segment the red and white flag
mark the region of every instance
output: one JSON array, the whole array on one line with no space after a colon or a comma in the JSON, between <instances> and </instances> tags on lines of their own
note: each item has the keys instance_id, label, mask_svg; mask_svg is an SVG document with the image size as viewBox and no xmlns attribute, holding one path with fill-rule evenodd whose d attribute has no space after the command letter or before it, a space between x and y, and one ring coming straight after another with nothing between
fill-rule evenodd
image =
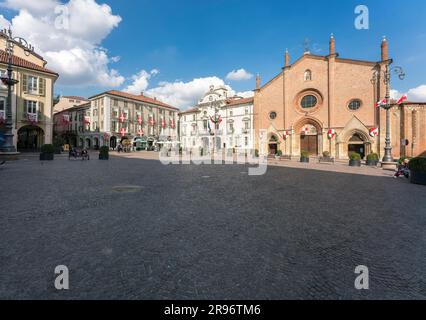
<instances>
[{"instance_id":1,"label":"red and white flag","mask_svg":"<svg viewBox=\"0 0 426 320\"><path fill-rule=\"evenodd\" d=\"M166 126L166 123L164 118L163 116L161 122L161 126L164 130Z\"/></svg>"},{"instance_id":2,"label":"red and white flag","mask_svg":"<svg viewBox=\"0 0 426 320\"><path fill-rule=\"evenodd\" d=\"M407 95L403 95L397 102L398 105L401 104L408 99L408 96Z\"/></svg>"},{"instance_id":3,"label":"red and white flag","mask_svg":"<svg viewBox=\"0 0 426 320\"><path fill-rule=\"evenodd\" d=\"M369 131L370 136L373 137L377 137L379 134L379 129L377 128L371 128Z\"/></svg>"},{"instance_id":4,"label":"red and white flag","mask_svg":"<svg viewBox=\"0 0 426 320\"><path fill-rule=\"evenodd\" d=\"M126 133L126 132L125 128L121 128L120 131L121 136L124 137Z\"/></svg>"},{"instance_id":5,"label":"red and white flag","mask_svg":"<svg viewBox=\"0 0 426 320\"><path fill-rule=\"evenodd\" d=\"M376 109L377 108L383 106L385 106L387 103L387 99L385 98L382 100L381 100L375 104Z\"/></svg>"},{"instance_id":6,"label":"red and white flag","mask_svg":"<svg viewBox=\"0 0 426 320\"><path fill-rule=\"evenodd\" d=\"M173 129L175 129L175 123L174 119L171 119L170 127Z\"/></svg>"}]
</instances>

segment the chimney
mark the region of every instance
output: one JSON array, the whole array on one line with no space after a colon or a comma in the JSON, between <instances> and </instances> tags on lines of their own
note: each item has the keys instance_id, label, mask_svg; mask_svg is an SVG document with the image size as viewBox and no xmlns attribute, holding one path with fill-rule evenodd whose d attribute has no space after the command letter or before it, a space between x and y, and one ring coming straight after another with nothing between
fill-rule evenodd
<instances>
[{"instance_id":1,"label":"chimney","mask_svg":"<svg viewBox=\"0 0 426 320\"><path fill-rule=\"evenodd\" d=\"M335 55L335 41L334 34L332 33L330 38L329 47L329 54L331 55Z\"/></svg>"},{"instance_id":2,"label":"chimney","mask_svg":"<svg viewBox=\"0 0 426 320\"><path fill-rule=\"evenodd\" d=\"M286 49L285 56L285 67L289 67L290 65L290 58L289 54L288 49Z\"/></svg>"},{"instance_id":3,"label":"chimney","mask_svg":"<svg viewBox=\"0 0 426 320\"><path fill-rule=\"evenodd\" d=\"M383 39L381 45L381 60L383 61L387 61L389 59L388 48L388 42L386 38L387 37L383 37Z\"/></svg>"},{"instance_id":4,"label":"chimney","mask_svg":"<svg viewBox=\"0 0 426 320\"><path fill-rule=\"evenodd\" d=\"M260 89L260 76L258 73L256 76L256 88L257 90Z\"/></svg>"},{"instance_id":5,"label":"chimney","mask_svg":"<svg viewBox=\"0 0 426 320\"><path fill-rule=\"evenodd\" d=\"M141 91L140 96L143 96L144 95L144 91Z\"/></svg>"}]
</instances>

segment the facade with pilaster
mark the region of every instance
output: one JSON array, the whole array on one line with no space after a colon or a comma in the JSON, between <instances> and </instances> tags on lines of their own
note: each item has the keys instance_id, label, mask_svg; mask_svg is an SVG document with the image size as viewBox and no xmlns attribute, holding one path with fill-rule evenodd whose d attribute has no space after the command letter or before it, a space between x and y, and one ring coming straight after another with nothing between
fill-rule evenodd
<instances>
[{"instance_id":1,"label":"facade with pilaster","mask_svg":"<svg viewBox=\"0 0 426 320\"><path fill-rule=\"evenodd\" d=\"M381 59L377 61L369 61L341 58L335 50L335 38L331 36L329 46L329 54L325 56L314 55L308 52L292 64L288 50L285 54L284 66L277 76L262 86L258 77L254 100L255 110L256 148L264 150L264 153L275 154L280 150L284 154L299 157L302 151L306 151L312 156L322 155L324 151L330 152L331 156L340 159L346 159L354 152L360 153L363 158L373 152L383 156L385 143L386 121L385 110L374 105L386 96L386 87L382 79L372 82L374 72L382 74L390 60L388 53L388 43L385 38L381 44ZM426 136L424 124L426 115L424 104L408 102L398 105L392 100L393 106L391 113L391 137L394 158L405 154L416 155L424 151ZM260 145L258 137L261 129L268 131L267 142ZM401 145L402 139L408 140L409 144L402 149ZM412 129L417 137L413 139Z\"/></svg>"}]
</instances>

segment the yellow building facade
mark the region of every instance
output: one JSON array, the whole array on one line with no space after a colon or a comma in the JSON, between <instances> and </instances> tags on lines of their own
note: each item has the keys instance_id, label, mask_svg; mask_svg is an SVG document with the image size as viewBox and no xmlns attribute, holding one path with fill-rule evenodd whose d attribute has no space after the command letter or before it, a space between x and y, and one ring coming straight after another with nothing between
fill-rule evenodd
<instances>
[{"instance_id":1,"label":"yellow building facade","mask_svg":"<svg viewBox=\"0 0 426 320\"><path fill-rule=\"evenodd\" d=\"M12 62L13 66L13 78L20 82L13 87L12 96L12 117L13 123L14 145L18 151L38 151L43 144L48 144L52 143L53 127L53 106L54 86L55 82L58 78L58 74L46 68L47 62L35 52L26 50L19 42L14 42ZM0 73L1 77L6 77L7 72L8 58L6 51L7 42L5 33L0 32ZM4 123L6 118L7 88L3 83L0 83L0 130L4 132L5 128Z\"/></svg>"}]
</instances>

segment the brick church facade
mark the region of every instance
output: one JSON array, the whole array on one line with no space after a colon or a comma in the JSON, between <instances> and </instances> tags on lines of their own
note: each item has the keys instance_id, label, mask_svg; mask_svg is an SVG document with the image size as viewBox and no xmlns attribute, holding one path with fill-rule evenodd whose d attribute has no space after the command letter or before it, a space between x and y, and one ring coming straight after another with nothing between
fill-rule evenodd
<instances>
[{"instance_id":1,"label":"brick church facade","mask_svg":"<svg viewBox=\"0 0 426 320\"><path fill-rule=\"evenodd\" d=\"M359 152L364 158L373 151L383 157L385 142L386 122L385 109L373 107L376 102L384 98L386 94L386 87L382 79L374 83L372 79L375 72L383 73L389 61L387 39L381 42L381 61L366 61L340 58L335 49L335 38L331 36L329 46L329 54L325 56L314 55L307 52L291 65L289 53L285 54L284 66L278 75L261 87L259 76L257 80L254 101L254 125L257 137L256 148L273 155L280 149L284 155L300 156L301 151L307 151L313 156L321 155L324 151L328 151L337 159L347 159L352 152ZM398 158L403 155L416 156L426 151L426 103L405 102L400 105L394 104L391 110L391 139L394 157ZM259 133L262 129L267 131L267 142L259 143ZM402 146L402 139L409 141L407 146Z\"/></svg>"}]
</instances>

